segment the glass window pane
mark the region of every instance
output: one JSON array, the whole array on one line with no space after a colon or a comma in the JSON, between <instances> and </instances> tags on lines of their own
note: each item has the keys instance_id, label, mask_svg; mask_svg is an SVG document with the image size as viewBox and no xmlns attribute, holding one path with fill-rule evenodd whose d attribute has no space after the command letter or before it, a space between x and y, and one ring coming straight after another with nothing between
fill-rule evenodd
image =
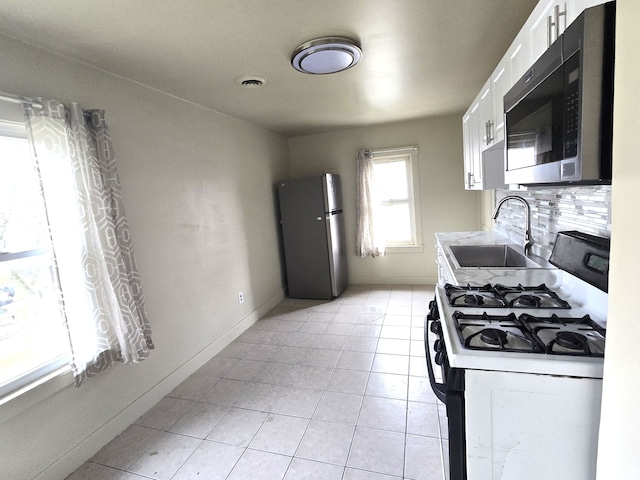
<instances>
[{"instance_id":1,"label":"glass window pane","mask_svg":"<svg viewBox=\"0 0 640 480\"><path fill-rule=\"evenodd\" d=\"M27 139L4 137L0 138L0 252L18 252L48 247L49 240L43 201L34 168Z\"/></svg>"},{"instance_id":2,"label":"glass window pane","mask_svg":"<svg viewBox=\"0 0 640 480\"><path fill-rule=\"evenodd\" d=\"M407 161L393 161L389 162L375 162L375 187L377 196L381 201L395 199L408 199Z\"/></svg>"},{"instance_id":3,"label":"glass window pane","mask_svg":"<svg viewBox=\"0 0 640 480\"><path fill-rule=\"evenodd\" d=\"M382 230L385 234L385 239L387 243L408 243L412 242L411 221L409 207L408 203L396 204L379 208L379 214Z\"/></svg>"},{"instance_id":4,"label":"glass window pane","mask_svg":"<svg viewBox=\"0 0 640 480\"><path fill-rule=\"evenodd\" d=\"M0 387L29 371L40 367L58 356L67 354L67 343L55 292L51 267L47 254L7 261L0 262Z\"/></svg>"},{"instance_id":5,"label":"glass window pane","mask_svg":"<svg viewBox=\"0 0 640 480\"><path fill-rule=\"evenodd\" d=\"M0 136L0 348L0 397L61 366L67 361L69 354L69 344L58 301L53 267L50 256L50 241L44 201L27 138Z\"/></svg>"}]
</instances>

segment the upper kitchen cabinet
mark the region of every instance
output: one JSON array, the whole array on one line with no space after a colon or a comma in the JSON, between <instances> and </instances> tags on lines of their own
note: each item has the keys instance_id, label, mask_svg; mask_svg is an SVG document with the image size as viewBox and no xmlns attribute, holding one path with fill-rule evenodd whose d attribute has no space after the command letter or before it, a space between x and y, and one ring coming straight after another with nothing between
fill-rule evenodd
<instances>
[{"instance_id":1,"label":"upper kitchen cabinet","mask_svg":"<svg viewBox=\"0 0 640 480\"><path fill-rule=\"evenodd\" d=\"M504 154L500 155L503 150L504 143L496 138L496 125L502 122L503 112L496 118L493 91L494 84L493 79L489 79L467 111L463 116L463 146L465 177L465 190L480 190L500 188L504 188ZM502 127L502 139L504 139L504 131Z\"/></svg>"},{"instance_id":2,"label":"upper kitchen cabinet","mask_svg":"<svg viewBox=\"0 0 640 480\"><path fill-rule=\"evenodd\" d=\"M478 190L504 187L504 149L505 131L503 98L510 89L528 70L544 52L585 9L605 2L601 0L541 0L537 5L502 59L478 94L463 117L463 141L465 185L466 189Z\"/></svg>"},{"instance_id":3,"label":"upper kitchen cabinet","mask_svg":"<svg viewBox=\"0 0 640 480\"><path fill-rule=\"evenodd\" d=\"M482 173L480 165L481 154L480 137L480 126L479 97L471 105L467 111L463 116L463 144L465 189L481 189Z\"/></svg>"},{"instance_id":4,"label":"upper kitchen cabinet","mask_svg":"<svg viewBox=\"0 0 640 480\"><path fill-rule=\"evenodd\" d=\"M511 71L510 58L506 55L495 69L490 80L491 85L492 107L492 115L490 133L493 146L505 139L504 106L504 96L512 85L511 80Z\"/></svg>"},{"instance_id":5,"label":"upper kitchen cabinet","mask_svg":"<svg viewBox=\"0 0 640 480\"><path fill-rule=\"evenodd\" d=\"M529 20L525 26L530 25L529 30L530 64L533 64L552 43L563 33L567 26L573 22L584 9L600 4L605 2L602 0L542 0L535 8Z\"/></svg>"}]
</instances>

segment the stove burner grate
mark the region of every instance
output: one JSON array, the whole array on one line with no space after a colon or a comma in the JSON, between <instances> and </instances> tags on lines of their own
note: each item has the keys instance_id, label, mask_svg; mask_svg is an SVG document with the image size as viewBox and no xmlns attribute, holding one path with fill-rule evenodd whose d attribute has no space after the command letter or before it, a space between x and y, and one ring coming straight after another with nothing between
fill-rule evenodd
<instances>
[{"instance_id":1,"label":"stove burner grate","mask_svg":"<svg viewBox=\"0 0 640 480\"><path fill-rule=\"evenodd\" d=\"M512 313L505 315L490 315L485 312L481 314L465 314L456 310L452 315L460 341L465 348L475 350L495 350L507 352L533 352L540 353L544 351L541 343L529 332L516 315Z\"/></svg>"},{"instance_id":2,"label":"stove burner grate","mask_svg":"<svg viewBox=\"0 0 640 480\"><path fill-rule=\"evenodd\" d=\"M606 330L591 319L589 315L579 318L559 317L555 314L548 317L539 317L528 314L521 314L518 319L541 341L545 348L545 352L551 354L586 356L603 357L604 353Z\"/></svg>"},{"instance_id":3,"label":"stove burner grate","mask_svg":"<svg viewBox=\"0 0 640 480\"><path fill-rule=\"evenodd\" d=\"M561 298L544 284L537 286L524 286L520 285L512 287L496 284L495 289L505 300L508 307L517 308L539 308L562 309L571 309L570 304Z\"/></svg>"},{"instance_id":4,"label":"stove burner grate","mask_svg":"<svg viewBox=\"0 0 640 480\"><path fill-rule=\"evenodd\" d=\"M449 305L456 307L473 307L494 308L502 308L506 306L504 298L489 284L482 286L470 286L472 285L460 286L448 284L444 286Z\"/></svg>"}]
</instances>

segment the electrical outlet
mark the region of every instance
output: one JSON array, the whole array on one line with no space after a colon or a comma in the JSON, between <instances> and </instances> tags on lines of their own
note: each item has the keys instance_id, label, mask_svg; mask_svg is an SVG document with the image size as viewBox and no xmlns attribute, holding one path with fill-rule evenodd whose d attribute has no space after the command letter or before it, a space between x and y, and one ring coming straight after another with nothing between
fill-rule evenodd
<instances>
[{"instance_id":1,"label":"electrical outlet","mask_svg":"<svg viewBox=\"0 0 640 480\"><path fill-rule=\"evenodd\" d=\"M238 301L241 305L244 301L244 296L243 292L239 292L238 295Z\"/></svg>"}]
</instances>

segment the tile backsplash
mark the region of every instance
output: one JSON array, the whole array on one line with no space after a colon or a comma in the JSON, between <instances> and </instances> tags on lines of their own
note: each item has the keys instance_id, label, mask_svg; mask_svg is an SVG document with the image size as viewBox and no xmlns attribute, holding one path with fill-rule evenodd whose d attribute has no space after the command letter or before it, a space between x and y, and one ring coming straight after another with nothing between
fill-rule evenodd
<instances>
[{"instance_id":1,"label":"tile backsplash","mask_svg":"<svg viewBox=\"0 0 640 480\"><path fill-rule=\"evenodd\" d=\"M532 235L538 248L543 249L539 254L549 254L552 250L556 235L559 231L576 230L589 234L610 238L611 226L611 185L600 185L596 186L583 186L556 188L534 189L522 191L496 190L496 204L507 195L519 195L529 202L531 210ZM522 239L524 235L525 215L525 208L521 202L510 201L502 206L499 217L496 221L494 229L499 232L507 235L513 239Z\"/></svg>"}]
</instances>

